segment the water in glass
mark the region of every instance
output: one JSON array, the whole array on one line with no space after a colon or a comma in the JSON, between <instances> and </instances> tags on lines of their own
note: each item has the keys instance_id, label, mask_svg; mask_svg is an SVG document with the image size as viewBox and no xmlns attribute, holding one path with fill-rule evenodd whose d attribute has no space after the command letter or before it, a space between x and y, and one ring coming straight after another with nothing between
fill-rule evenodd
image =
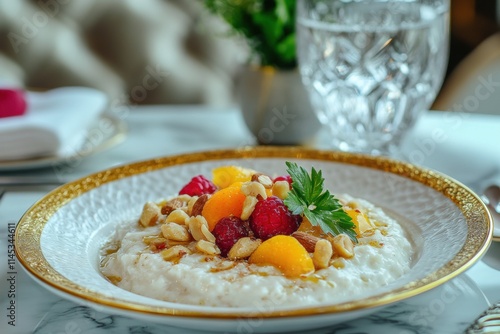
<instances>
[{"instance_id":1,"label":"water in glass","mask_svg":"<svg viewBox=\"0 0 500 334\"><path fill-rule=\"evenodd\" d=\"M312 103L321 121L330 128L333 146L344 151L354 151L378 154L394 154L403 136L415 122L419 114L430 107L442 82L448 57L449 0L401 0L313 1L303 0L298 2L297 34L299 65L303 81L309 92Z\"/></svg>"}]
</instances>

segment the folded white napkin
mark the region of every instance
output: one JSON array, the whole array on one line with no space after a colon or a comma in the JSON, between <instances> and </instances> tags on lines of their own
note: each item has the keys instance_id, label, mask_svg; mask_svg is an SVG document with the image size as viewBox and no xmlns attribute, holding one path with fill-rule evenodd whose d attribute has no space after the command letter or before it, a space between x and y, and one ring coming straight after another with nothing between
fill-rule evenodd
<instances>
[{"instance_id":1,"label":"folded white napkin","mask_svg":"<svg viewBox=\"0 0 500 334\"><path fill-rule=\"evenodd\" d=\"M0 118L0 160L14 160L53 155L63 155L77 152L83 144L90 125L95 122L108 103L106 95L100 91L94 89L81 87L64 87L41 93L35 92L28 92L26 96L28 108L24 115L4 118Z\"/></svg>"}]
</instances>

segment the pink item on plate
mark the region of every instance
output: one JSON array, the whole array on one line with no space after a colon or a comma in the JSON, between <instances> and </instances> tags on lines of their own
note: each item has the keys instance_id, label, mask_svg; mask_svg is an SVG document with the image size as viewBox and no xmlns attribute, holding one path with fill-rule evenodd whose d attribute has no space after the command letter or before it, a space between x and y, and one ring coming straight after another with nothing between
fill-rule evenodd
<instances>
[{"instance_id":1,"label":"pink item on plate","mask_svg":"<svg viewBox=\"0 0 500 334\"><path fill-rule=\"evenodd\" d=\"M15 116L19 116L23 115L26 111L27 107L24 91L20 89L4 89L0 88L0 118Z\"/></svg>"}]
</instances>

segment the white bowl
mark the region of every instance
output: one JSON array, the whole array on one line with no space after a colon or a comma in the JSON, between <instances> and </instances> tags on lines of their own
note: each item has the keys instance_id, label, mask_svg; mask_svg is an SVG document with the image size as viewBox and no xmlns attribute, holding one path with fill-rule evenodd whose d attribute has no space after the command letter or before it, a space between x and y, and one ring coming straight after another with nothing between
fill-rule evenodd
<instances>
[{"instance_id":1,"label":"white bowl","mask_svg":"<svg viewBox=\"0 0 500 334\"><path fill-rule=\"evenodd\" d=\"M35 280L52 291L64 297L99 310L187 328L220 331L238 331L242 326L255 332L285 332L321 327L344 321L370 313L379 308L416 295L442 284L466 270L482 256L491 241L492 221L486 208L479 198L463 185L444 175L406 163L377 157L299 148L269 147L203 152L155 159L114 168L94 174L63 186L51 192L29 209L18 224L15 237L16 252L20 263ZM99 250L119 223L137 216L145 202L175 194L193 175L202 174L209 176L213 168L220 165L235 164L271 174L284 174L287 160L297 162L307 168L312 166L323 171L326 187L335 193L346 193L369 201L382 208L390 215L397 218L407 233L414 247L414 259L410 272L390 284L348 301L304 307L276 307L264 310L256 307L234 308L190 305L161 301L133 294L110 283L99 271Z\"/></svg>"}]
</instances>

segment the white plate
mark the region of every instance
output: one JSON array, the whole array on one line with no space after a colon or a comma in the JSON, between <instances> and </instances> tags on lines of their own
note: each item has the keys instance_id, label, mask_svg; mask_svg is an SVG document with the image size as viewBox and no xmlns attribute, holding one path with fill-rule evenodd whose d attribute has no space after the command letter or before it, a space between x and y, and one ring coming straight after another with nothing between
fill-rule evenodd
<instances>
[{"instance_id":1,"label":"white plate","mask_svg":"<svg viewBox=\"0 0 500 334\"><path fill-rule=\"evenodd\" d=\"M17 160L0 161L0 171L17 171L61 165L74 163L75 159L80 159L116 145L125 139L126 131L126 126L124 121L110 114L103 113L99 119L92 125L88 131L89 134L86 138L80 150L74 151L65 155L56 155Z\"/></svg>"},{"instance_id":2,"label":"white plate","mask_svg":"<svg viewBox=\"0 0 500 334\"><path fill-rule=\"evenodd\" d=\"M119 314L191 329L210 329L216 331L237 331L243 320L260 324L253 332L302 330L326 326L365 315L390 304L416 295L440 285L464 271L482 256L491 241L492 223L485 207L478 197L460 184L446 176L405 163L382 158L299 148L277 148L271 147L205 152L169 157L131 164L94 174L56 189L28 210L19 223L16 231L15 242L18 259L30 275L50 290L64 297L109 313ZM193 176L200 173L208 176L215 166L235 164L272 174L284 174L286 160L296 161L307 168L312 165L324 171L326 187L337 193L347 193L367 200L387 210L389 214L399 217L415 248L414 262L409 273L387 286L374 290L367 296L338 304L324 304L311 307L276 307L272 309L207 307L166 302L136 295L118 288L103 277L98 270L98 251L119 223L138 216L145 202L174 194Z\"/></svg>"}]
</instances>

